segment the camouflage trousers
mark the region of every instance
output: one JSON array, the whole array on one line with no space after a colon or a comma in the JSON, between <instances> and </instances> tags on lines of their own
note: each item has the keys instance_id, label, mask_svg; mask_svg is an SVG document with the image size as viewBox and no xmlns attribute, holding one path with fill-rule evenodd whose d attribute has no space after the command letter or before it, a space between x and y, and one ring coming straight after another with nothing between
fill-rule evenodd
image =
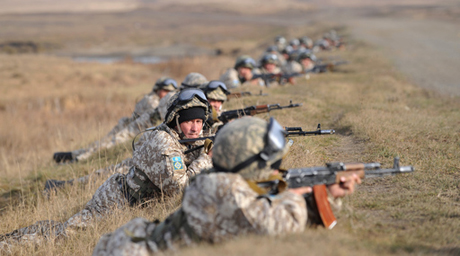
<instances>
[{"instance_id":1,"label":"camouflage trousers","mask_svg":"<svg viewBox=\"0 0 460 256\"><path fill-rule=\"evenodd\" d=\"M156 222L151 222L142 218L137 218L132 220L123 226L111 233L101 237L93 252L93 256L104 256L109 255L126 256L130 256L134 255L139 256L150 255L157 252L165 250L174 250L180 247L190 246L200 242L201 240L187 223L186 215L181 208L168 217L166 220L160 223Z\"/></svg>"},{"instance_id":2,"label":"camouflage trousers","mask_svg":"<svg viewBox=\"0 0 460 256\"><path fill-rule=\"evenodd\" d=\"M4 235L0 235L0 241L4 244L11 245L15 243L20 243L28 242L39 243L45 239L65 237L69 230L70 229L87 227L93 220L98 219L110 214L114 209L122 209L130 205L130 197L125 186L125 175L121 174L114 174L98 188L90 201L85 205L84 209L74 215L65 222L62 223L50 220L39 221L32 225L24 228L18 229L10 233Z\"/></svg>"},{"instance_id":3,"label":"camouflage trousers","mask_svg":"<svg viewBox=\"0 0 460 256\"><path fill-rule=\"evenodd\" d=\"M133 138L139 133L150 127L155 126L161 119L158 112L156 111L153 113L145 113L135 119L131 117L127 117L121 118L116 126L105 136L99 141L92 144L87 148L80 149L72 151L72 158L79 161L87 159L97 152L102 149L108 149L113 147L118 144L126 142Z\"/></svg>"}]
</instances>

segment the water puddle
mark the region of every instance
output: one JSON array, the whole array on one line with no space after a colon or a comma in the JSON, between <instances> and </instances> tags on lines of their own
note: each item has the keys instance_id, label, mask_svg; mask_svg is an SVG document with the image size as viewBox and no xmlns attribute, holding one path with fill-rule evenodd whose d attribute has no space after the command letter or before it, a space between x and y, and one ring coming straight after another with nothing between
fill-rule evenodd
<instances>
[{"instance_id":1,"label":"water puddle","mask_svg":"<svg viewBox=\"0 0 460 256\"><path fill-rule=\"evenodd\" d=\"M123 56L76 56L71 58L77 62L81 62L88 63L86 62L94 63L111 64L124 61L131 61L136 63L147 64L156 64L165 61L165 60L166 59L155 56L131 56L127 57Z\"/></svg>"}]
</instances>

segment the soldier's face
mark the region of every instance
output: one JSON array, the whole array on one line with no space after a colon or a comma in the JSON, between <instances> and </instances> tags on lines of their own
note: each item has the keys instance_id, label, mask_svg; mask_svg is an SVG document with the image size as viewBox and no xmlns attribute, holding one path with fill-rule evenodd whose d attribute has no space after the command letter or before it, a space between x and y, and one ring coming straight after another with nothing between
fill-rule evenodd
<instances>
[{"instance_id":1,"label":"soldier's face","mask_svg":"<svg viewBox=\"0 0 460 256\"><path fill-rule=\"evenodd\" d=\"M223 101L215 100L211 99L208 99L208 100L210 104L216 111L220 112L222 107Z\"/></svg>"},{"instance_id":2,"label":"soldier's face","mask_svg":"<svg viewBox=\"0 0 460 256\"><path fill-rule=\"evenodd\" d=\"M272 72L275 70L276 66L277 65L272 63L268 63L264 65L264 67L267 71L271 73Z\"/></svg>"},{"instance_id":3,"label":"soldier's face","mask_svg":"<svg viewBox=\"0 0 460 256\"><path fill-rule=\"evenodd\" d=\"M169 93L170 91L163 89L161 89L157 91L157 94L159 97L161 99Z\"/></svg>"},{"instance_id":4,"label":"soldier's face","mask_svg":"<svg viewBox=\"0 0 460 256\"><path fill-rule=\"evenodd\" d=\"M306 59L302 59L301 61L303 66L305 67L309 67L313 65L314 65L314 63L311 59L307 58Z\"/></svg>"},{"instance_id":5,"label":"soldier's face","mask_svg":"<svg viewBox=\"0 0 460 256\"><path fill-rule=\"evenodd\" d=\"M194 120L186 121L185 121L179 124L182 131L186 137L187 138L198 138L202 130L203 124L203 123L202 119L192 119Z\"/></svg>"},{"instance_id":6,"label":"soldier's face","mask_svg":"<svg viewBox=\"0 0 460 256\"><path fill-rule=\"evenodd\" d=\"M239 67L238 69L238 73L239 77L243 77L247 79L248 79L249 76L252 76L252 70L250 68L244 67Z\"/></svg>"}]
</instances>

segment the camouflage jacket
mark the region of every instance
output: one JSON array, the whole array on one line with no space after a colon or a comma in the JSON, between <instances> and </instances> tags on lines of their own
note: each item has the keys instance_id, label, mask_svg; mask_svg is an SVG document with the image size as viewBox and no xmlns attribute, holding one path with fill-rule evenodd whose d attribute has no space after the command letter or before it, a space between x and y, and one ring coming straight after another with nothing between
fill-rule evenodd
<instances>
[{"instance_id":1,"label":"camouflage jacket","mask_svg":"<svg viewBox=\"0 0 460 256\"><path fill-rule=\"evenodd\" d=\"M157 225L142 218L134 219L112 233L102 236L92 255L146 255L166 248L171 249L191 244L195 241L220 242L240 236L249 234L268 235L278 235L301 232L305 229L307 221L307 210L305 201L303 197L289 192L284 192L274 196L260 196L250 188L246 181L239 174L219 173L213 173L204 175L198 175L185 190L181 209L171 215L168 220Z\"/></svg>"},{"instance_id":2,"label":"camouflage jacket","mask_svg":"<svg viewBox=\"0 0 460 256\"><path fill-rule=\"evenodd\" d=\"M137 104L136 102L135 108L133 113L133 117L134 119L140 116L144 113L151 113L158 107L160 100L157 94L152 92L152 93L145 95Z\"/></svg>"},{"instance_id":3,"label":"camouflage jacket","mask_svg":"<svg viewBox=\"0 0 460 256\"><path fill-rule=\"evenodd\" d=\"M259 85L263 87L264 83L262 79L257 79L249 81L241 81L238 75L238 71L232 68L229 68L225 73L220 76L219 80L225 83L228 88L234 88L239 87L243 85ZM253 73L256 74L260 74L260 73L259 69L253 69Z\"/></svg>"},{"instance_id":4,"label":"camouflage jacket","mask_svg":"<svg viewBox=\"0 0 460 256\"><path fill-rule=\"evenodd\" d=\"M190 177L199 173L203 169L212 167L211 157L204 153L203 150L196 150L186 154L183 152L191 147L195 147L203 143L203 141L198 141L188 146L179 143L180 137L178 133L164 124L161 124L154 130L145 134L145 140L133 153L133 166L136 168L131 168L126 178L127 185L136 192L140 190L144 183L149 184L153 183L154 187L159 190L168 195L179 193L188 183Z\"/></svg>"}]
</instances>

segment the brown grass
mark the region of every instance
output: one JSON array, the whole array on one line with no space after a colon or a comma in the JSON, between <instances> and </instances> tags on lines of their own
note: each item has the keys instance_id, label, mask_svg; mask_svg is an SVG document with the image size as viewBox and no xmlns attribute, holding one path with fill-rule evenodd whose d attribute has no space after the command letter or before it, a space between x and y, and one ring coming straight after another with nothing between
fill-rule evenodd
<instances>
[{"instance_id":1,"label":"brown grass","mask_svg":"<svg viewBox=\"0 0 460 256\"><path fill-rule=\"evenodd\" d=\"M460 218L459 175L460 145L459 136L460 104L458 98L446 98L418 88L398 73L380 53L360 42L354 42L349 51L328 53L323 56L338 55L351 61L350 65L341 67L337 72L312 76L309 80L298 79L298 85L264 89L269 97L248 97L228 102L227 109L256 104L301 102L305 105L300 109L271 112L284 126L300 126L312 131L319 122L324 129L336 129L338 135L312 138L294 138L295 143L285 163L287 167L321 165L329 161L354 161L379 162L390 168L393 156L400 155L402 165L415 165L416 173L381 179L366 179L354 195L344 200L344 210L338 215L339 225L331 231L316 229L280 238L248 237L220 245L204 245L183 250L178 254L197 255L209 254L236 255L257 255L274 254L377 255L406 254L429 255L458 255L460 251ZM85 162L69 165L54 165L51 158L53 151L70 150L84 146L105 134L119 118L130 114L136 100L151 89L155 80L162 75L171 75L180 82L189 71L201 72L211 79L217 78L222 71L233 64L233 56L197 57L183 60L175 59L161 64L148 66L126 63L110 65L76 63L64 58L35 55L0 55L0 168L0 224L0 233L5 233L44 219L63 221L82 208L103 180L84 188L78 186L69 188L47 200L40 194L46 178L66 179L77 177L130 156L130 145L126 144L101 153ZM38 246L17 246L12 249L13 255L90 255L100 236L115 229L135 217L141 216L151 219L163 219L178 206L179 197L163 203L152 202L144 208L132 208L116 213L85 230L78 230L66 240L47 242ZM228 30L229 37L208 41L201 39L185 39L209 47L219 47L228 52L241 45L242 52L258 56L260 50L275 34L300 35L306 33L318 35L325 29L300 27L292 28L250 25L239 35L236 30ZM184 28L171 37L179 40L191 35L198 28L203 35L217 32L216 28L205 29L204 21L186 33ZM97 26L91 29L82 24L75 36L84 35L82 41L96 42ZM71 42L74 38L65 34L54 35L50 29L49 37L56 41ZM149 31L139 37L145 42L151 40ZM166 25L164 39L173 34ZM222 21L222 30L232 26ZM261 88L243 88L257 93ZM28 16L24 19L39 19L34 16ZM31 37L26 29L24 38ZM114 40L113 45L125 42ZM270 115L258 115L266 119Z\"/></svg>"}]
</instances>

